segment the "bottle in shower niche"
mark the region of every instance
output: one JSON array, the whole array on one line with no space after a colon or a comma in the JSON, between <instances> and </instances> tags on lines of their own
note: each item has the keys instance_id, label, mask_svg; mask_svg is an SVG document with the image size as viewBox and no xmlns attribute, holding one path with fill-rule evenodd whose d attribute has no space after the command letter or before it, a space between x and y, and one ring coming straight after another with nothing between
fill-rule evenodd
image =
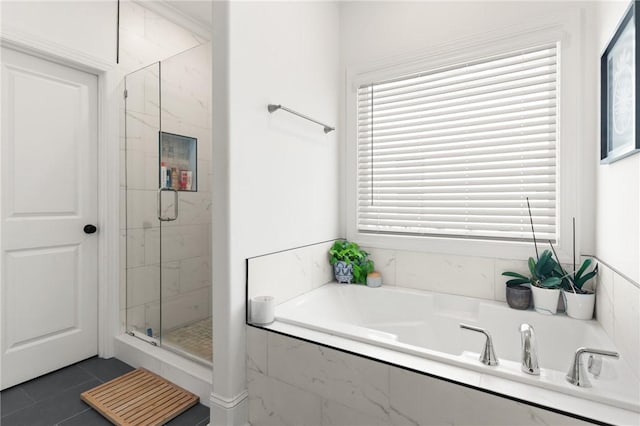
<instances>
[{"instance_id":1,"label":"bottle in shower niche","mask_svg":"<svg viewBox=\"0 0 640 426\"><path fill-rule=\"evenodd\" d=\"M190 191L194 189L193 186L193 172L189 170L186 173L186 189Z\"/></svg>"},{"instance_id":2,"label":"bottle in shower niche","mask_svg":"<svg viewBox=\"0 0 640 426\"><path fill-rule=\"evenodd\" d=\"M181 170L180 183L180 189L182 190L191 191L192 189L192 172L189 170Z\"/></svg>"},{"instance_id":3,"label":"bottle in shower niche","mask_svg":"<svg viewBox=\"0 0 640 426\"><path fill-rule=\"evenodd\" d=\"M166 188L168 185L168 179L167 168L165 164L165 162L161 162L160 173L160 188Z\"/></svg>"},{"instance_id":4,"label":"bottle in shower niche","mask_svg":"<svg viewBox=\"0 0 640 426\"><path fill-rule=\"evenodd\" d=\"M176 168L172 168L171 171L171 187L176 190L180 190L180 183L178 169Z\"/></svg>"}]
</instances>

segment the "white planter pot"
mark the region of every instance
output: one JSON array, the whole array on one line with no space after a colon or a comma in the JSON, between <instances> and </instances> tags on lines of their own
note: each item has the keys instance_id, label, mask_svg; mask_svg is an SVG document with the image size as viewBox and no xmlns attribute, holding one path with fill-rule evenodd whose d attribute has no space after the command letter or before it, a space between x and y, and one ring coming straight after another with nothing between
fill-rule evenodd
<instances>
[{"instance_id":1,"label":"white planter pot","mask_svg":"<svg viewBox=\"0 0 640 426\"><path fill-rule=\"evenodd\" d=\"M595 305L595 293L585 294L578 294L568 291L563 290L563 296L565 301L566 311L567 315L575 319L588 320L592 319Z\"/></svg>"},{"instance_id":2,"label":"white planter pot","mask_svg":"<svg viewBox=\"0 0 640 426\"><path fill-rule=\"evenodd\" d=\"M557 310L560 292L560 289L548 289L536 287L532 285L531 287L534 307L535 311L542 314L551 315L556 314Z\"/></svg>"}]
</instances>

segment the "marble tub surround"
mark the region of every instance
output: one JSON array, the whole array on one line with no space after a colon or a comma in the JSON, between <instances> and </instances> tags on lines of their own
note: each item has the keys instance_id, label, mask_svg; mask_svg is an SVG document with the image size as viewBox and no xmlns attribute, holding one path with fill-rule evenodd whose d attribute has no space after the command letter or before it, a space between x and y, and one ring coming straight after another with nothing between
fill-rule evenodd
<instances>
[{"instance_id":1,"label":"marble tub surround","mask_svg":"<svg viewBox=\"0 0 640 426\"><path fill-rule=\"evenodd\" d=\"M395 285L404 287L480 298L506 302L505 285L507 278L501 275L505 270L528 274L527 260L517 260L448 255L420 252L364 247L376 264L376 269L382 273L384 285L389 286ZM627 346L637 358L640 367L640 333L630 333L627 324L640 324L640 286L610 268L607 263L595 257L591 257L599 266L599 272L596 278L596 310L595 317L603 326L609 335L617 344L614 319L614 306L616 302L620 303L617 323L620 338L626 341L619 346ZM428 270L429 281L419 277ZM619 288L618 297L614 299L614 287ZM564 263L565 270L570 271L572 266ZM564 310L560 298L560 312ZM581 256L580 263L587 257ZM621 303L626 300L630 303Z\"/></svg>"},{"instance_id":2,"label":"marble tub surround","mask_svg":"<svg viewBox=\"0 0 640 426\"><path fill-rule=\"evenodd\" d=\"M562 425L596 423L630 425L640 422L639 413L568 395L519 383L368 344L277 322L262 329L247 325L247 365L250 419L252 425L378 425L426 425L459 424L533 425L544 424ZM422 378L414 378L418 383L425 382L427 387L416 394L405 395L406 399L387 394L380 399L376 399L376 388L370 389L368 383L385 383L385 379L372 377L375 368L380 368L382 374L411 373ZM348 374L345 385L333 384L333 368L366 371L358 374L358 381ZM461 413L458 407L467 406L477 395L484 402L473 403L473 411ZM326 409L337 409L340 415L334 424L330 421L332 414ZM352 403L344 393L352 394L361 400ZM380 407L369 412L362 408L381 403ZM450 404L438 399L442 395L454 400ZM323 360L323 354L336 354L333 358ZM355 368L351 363L364 363L366 367ZM482 409L485 399L492 410ZM398 407L405 407L409 413L403 413ZM384 385L383 394L390 388ZM440 382L451 386L437 386ZM413 365L410 370L402 365ZM431 411L424 409L426 403ZM280 362L282 366L271 366Z\"/></svg>"},{"instance_id":3,"label":"marble tub surround","mask_svg":"<svg viewBox=\"0 0 640 426\"><path fill-rule=\"evenodd\" d=\"M316 327L307 328L277 320L260 331L248 325L248 373L251 423L256 424L390 425L409 424L478 423L477 412L487 417L480 422L486 424L582 424L583 420L619 424L636 424L640 422L640 413L632 409L617 407L594 398L590 399L516 381L479 371L420 357L413 353L402 353ZM479 303L505 302L505 278L500 274L506 270L527 272L527 261L445 255L364 247L383 276L384 286L376 291L397 287L402 291L424 290L472 297ZM326 257L331 242L320 244L248 259L248 295L273 295L279 304L296 304L334 279ZM616 323L612 310L614 295L606 283L597 290L607 292L597 309L598 318L609 337L605 346L618 347L630 373L622 375L628 378L637 374L639 363L634 363L634 342L627 325L636 312L633 303L618 315L618 333L625 336L626 348L614 339ZM392 375L396 373L412 383L413 390L404 396L392 397L392 387L379 377L379 369L388 370L387 383L393 383ZM346 358L362 365L346 367L352 372L363 371L359 376L364 383L353 377L332 371L337 366L349 365ZM570 354L564 365L556 366L553 375L561 386L572 386L563 381L571 359ZM470 402L475 408L471 413L459 412L456 407ZM336 303L322 315L310 314L331 321ZM432 397L442 393L453 399L451 405ZM278 362L291 352L301 366L298 370L293 360ZM589 321L589 327L600 328L595 321ZM470 352L478 351L482 344L478 339L478 348L469 348ZM504 355L504 349L497 348L499 359ZM344 388L341 377L353 387ZM603 386L604 382L595 380L593 386ZM527 315L541 316L532 311L523 311ZM496 407L488 412L480 406ZM560 315L558 319L578 322ZM501 416L502 412L515 413L511 416ZM333 354L324 359L317 354ZM610 275L605 268L604 280ZM477 362L477 356L468 359ZM548 373L541 380L547 380Z\"/></svg>"},{"instance_id":4,"label":"marble tub surround","mask_svg":"<svg viewBox=\"0 0 640 426\"><path fill-rule=\"evenodd\" d=\"M359 342L350 342L335 336L328 336L327 344L332 347L307 342L263 329L247 326L247 365L250 421L253 426L266 425L395 425L489 424L496 425L528 425L543 424L586 425L584 419L576 418L511 399L497 396L447 381L394 366L393 362L402 361L411 355L387 353L381 348L373 349ZM473 379L475 387L483 382L495 392L502 386L502 393L509 396L518 391L519 384L500 383L500 379L493 380L482 377L471 378L470 373L422 359L416 369L433 369L429 374L438 375L448 370L453 380ZM529 403L554 402L565 406L572 402L564 394L557 397L543 390L528 395ZM600 413L601 421L628 424L639 419L630 414L626 417L612 417L605 411ZM578 400L573 406L587 414L601 410L598 403L585 403ZM345 352L344 350L378 358L381 362ZM305 338L313 340L317 338L317 332L309 331ZM292 333L293 329L284 324L279 332Z\"/></svg>"},{"instance_id":5,"label":"marble tub surround","mask_svg":"<svg viewBox=\"0 0 640 426\"><path fill-rule=\"evenodd\" d=\"M370 258L375 262L376 270L382 273L384 284L437 292L506 302L505 287L508 278L501 275L504 271L513 271L528 275L528 265L526 260L518 260L421 252L363 247L370 254ZM563 265L568 271L569 265Z\"/></svg>"},{"instance_id":6,"label":"marble tub surround","mask_svg":"<svg viewBox=\"0 0 640 426\"><path fill-rule=\"evenodd\" d=\"M498 302L431 292L390 287L377 289L351 285L329 284L279 305L276 310L276 322L294 325L337 336L463 368L489 376L494 376L580 398L600 402L640 414L640 381L633 377L629 360L623 357L615 362L607 362L603 373L591 389L567 385L565 377L577 348L583 347L616 350L615 346L597 322L576 320L565 316L552 316L540 315L533 311L515 311ZM525 375L521 370L521 344L518 326L525 323L535 328L539 358L540 376ZM487 367L477 360L486 340L482 335L460 329L462 323L486 329L491 334L499 362L496 366ZM412 364L400 366L412 368Z\"/></svg>"},{"instance_id":7,"label":"marble tub surround","mask_svg":"<svg viewBox=\"0 0 640 426\"><path fill-rule=\"evenodd\" d=\"M334 240L255 257L247 259L247 268L248 300L257 296L274 296L276 305L300 295L329 282L333 281L333 270L329 262L328 252Z\"/></svg>"}]
</instances>

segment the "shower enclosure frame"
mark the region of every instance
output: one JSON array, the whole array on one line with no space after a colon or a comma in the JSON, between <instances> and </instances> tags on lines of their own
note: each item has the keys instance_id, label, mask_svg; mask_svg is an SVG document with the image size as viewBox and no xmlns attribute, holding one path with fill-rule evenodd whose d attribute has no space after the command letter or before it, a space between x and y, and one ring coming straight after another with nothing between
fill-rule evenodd
<instances>
[{"instance_id":1,"label":"shower enclosure frame","mask_svg":"<svg viewBox=\"0 0 640 426\"><path fill-rule=\"evenodd\" d=\"M209 238L204 246L208 248L198 255L210 263L210 225L193 224L180 216L180 207L194 204L182 198L189 197L196 200L210 197L210 191L203 190L198 182L208 177L198 176L200 160L197 156L202 142L194 130L177 131L185 123L170 123L174 118L163 96L164 84L169 95L181 85L171 86L170 82L164 79L164 64L173 59L204 46L200 45L165 60L156 62L125 75L125 177L126 211L125 216L126 266L125 333L204 365L211 366L211 356L202 355L203 351L191 351L184 349L188 344L164 341L171 331L181 327L175 318L180 314L169 315L170 297L179 298L175 293L181 291L172 280L176 263L182 277L181 264L190 260L177 256L173 247L166 248L167 241L181 239L180 227L194 227ZM171 134L184 137L188 148L194 150L185 157L177 158L186 161L193 175L194 190L167 187L160 182L161 161L165 158L162 134ZM136 293L132 271L137 264L131 261L131 234L144 234L144 265L158 279L157 287L152 290L151 301L145 301L144 327L132 320L135 304L133 300ZM206 314L198 319L184 320L185 324L192 324L197 331L198 322L204 324L206 334L207 320L209 337L202 340L206 344L211 345L211 282L209 265L208 274L209 278L208 293L204 293L197 299L206 299L203 305L209 308L196 307ZM154 212L156 217L152 220L149 210L141 223L138 217L130 218L136 209L151 210L148 206L132 205L150 201L152 190L155 194ZM144 173L146 182L135 182L139 177L141 163L133 158L137 148L142 151L146 169ZM146 128L133 133L130 128L130 121L136 114ZM173 128L164 125L165 117ZM134 86L142 95L133 92ZM134 103L139 112L129 105ZM212 131L208 128L209 140ZM192 147L187 144L192 141Z\"/></svg>"}]
</instances>

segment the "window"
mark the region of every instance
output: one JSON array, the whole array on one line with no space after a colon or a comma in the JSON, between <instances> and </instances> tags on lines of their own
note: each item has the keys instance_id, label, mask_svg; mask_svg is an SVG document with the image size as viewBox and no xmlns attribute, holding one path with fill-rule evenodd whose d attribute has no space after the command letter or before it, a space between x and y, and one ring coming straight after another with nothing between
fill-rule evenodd
<instances>
[{"instance_id":1,"label":"window","mask_svg":"<svg viewBox=\"0 0 640 426\"><path fill-rule=\"evenodd\" d=\"M557 156L558 88L558 45L554 43L510 52L451 66L360 84L357 93L357 190L356 225L359 233L369 233L439 236L514 241L527 241L532 238L526 198L529 198L537 238L556 241Z\"/></svg>"}]
</instances>

